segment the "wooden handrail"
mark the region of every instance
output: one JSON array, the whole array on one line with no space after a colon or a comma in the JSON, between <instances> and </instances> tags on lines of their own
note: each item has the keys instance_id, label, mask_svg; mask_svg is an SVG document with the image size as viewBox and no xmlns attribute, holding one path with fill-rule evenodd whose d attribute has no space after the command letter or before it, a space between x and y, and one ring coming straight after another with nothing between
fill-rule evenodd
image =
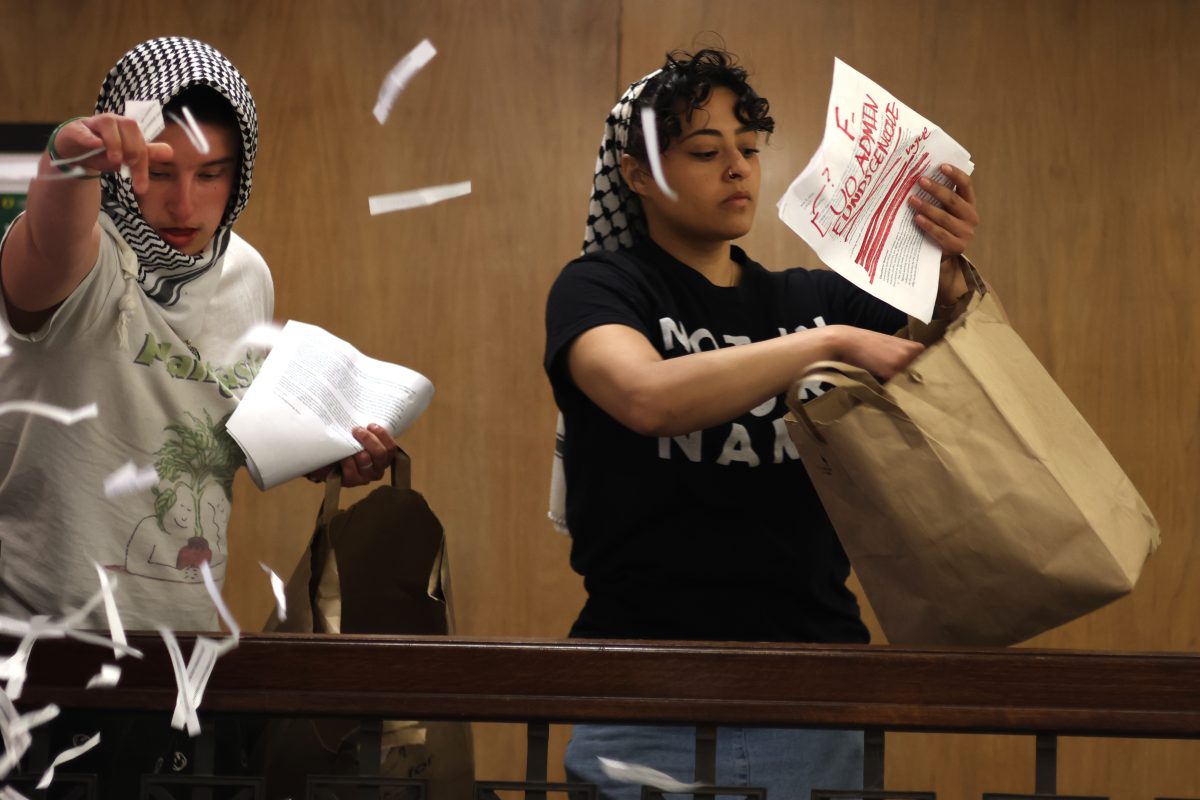
<instances>
[{"instance_id":1,"label":"wooden handrail","mask_svg":"<svg viewBox=\"0 0 1200 800\"><path fill-rule=\"evenodd\" d=\"M624 721L799 726L877 727L895 730L1073 734L1179 738L1200 737L1200 656L1167 653L1137 654L1068 651L939 649L862 646L469 639L465 638L263 634L243 636L239 647L219 660L207 689L201 711L491 721ZM70 641L41 641L35 646L22 704L55 702L64 707L152 710L173 709L176 688L164 645L156 635L136 634L129 643L145 652L144 660L122 659L123 677L118 688L84 690L87 681L112 652ZM179 636L186 657L193 636Z\"/></svg>"}]
</instances>

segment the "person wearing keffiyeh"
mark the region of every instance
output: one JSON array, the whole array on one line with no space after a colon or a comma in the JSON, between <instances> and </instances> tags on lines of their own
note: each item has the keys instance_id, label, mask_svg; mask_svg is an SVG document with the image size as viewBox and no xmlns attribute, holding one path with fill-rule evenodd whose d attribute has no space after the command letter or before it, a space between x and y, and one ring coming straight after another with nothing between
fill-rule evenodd
<instances>
[{"instance_id":1,"label":"person wearing keffiyeh","mask_svg":"<svg viewBox=\"0 0 1200 800\"><path fill-rule=\"evenodd\" d=\"M775 127L767 106L726 51L710 50L670 55L661 69L632 84L607 118L592 187L582 256L566 266L550 290L546 313L547 340L544 363L561 414L551 515L572 536L571 565L583 576L588 599L570 631L573 637L716 641L867 642L856 599L845 585L850 567L785 430L783 394L807 364L828 358L857 364L885 379L901 371L922 346L891 335L907 318L828 270L766 270L731 242L750 232L760 189L759 149ZM722 728L717 735L717 785L766 787L770 797L808 797L811 789L851 789L862 786L861 732ZM690 727L577 725L566 756L568 778L599 784L601 798L638 798L638 787L612 782L599 770L598 756L644 764L684 781L693 781L695 733ZM967 291L957 262L978 221L969 177L952 171L956 191L927 187L939 204L912 199L918 226L944 249L940 303ZM641 110L652 110L658 149L650 151Z\"/></svg>"}]
</instances>

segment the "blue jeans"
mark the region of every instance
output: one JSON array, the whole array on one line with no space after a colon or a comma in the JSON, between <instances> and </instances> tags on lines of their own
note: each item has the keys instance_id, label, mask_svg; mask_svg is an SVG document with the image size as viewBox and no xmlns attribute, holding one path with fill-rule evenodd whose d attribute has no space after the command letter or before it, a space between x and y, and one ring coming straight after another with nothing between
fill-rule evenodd
<instances>
[{"instance_id":1,"label":"blue jeans","mask_svg":"<svg viewBox=\"0 0 1200 800\"><path fill-rule=\"evenodd\" d=\"M716 784L723 786L765 787L770 800L809 800L811 789L862 789L863 735L858 731L749 728L719 727L716 750ZM640 786L614 782L601 772L598 756L652 767L682 782L694 782L695 728L676 726L606 725L576 725L566 752L565 765L568 780L597 784L601 800L640 800ZM669 799L684 796L668 794Z\"/></svg>"}]
</instances>

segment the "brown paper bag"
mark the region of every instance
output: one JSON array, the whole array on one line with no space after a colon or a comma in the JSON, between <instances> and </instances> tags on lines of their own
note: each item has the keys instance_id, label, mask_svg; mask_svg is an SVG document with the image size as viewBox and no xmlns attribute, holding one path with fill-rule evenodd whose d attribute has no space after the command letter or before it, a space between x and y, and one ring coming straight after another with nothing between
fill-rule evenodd
<instances>
[{"instance_id":1,"label":"brown paper bag","mask_svg":"<svg viewBox=\"0 0 1200 800\"><path fill-rule=\"evenodd\" d=\"M1150 510L1098 437L1008 323L995 296L970 267L975 288L961 316L947 326L914 329L915 337L937 337L907 370L882 386L863 369L831 361L812 365L788 393L788 430L890 643L900 644L1010 645L1076 618L1132 591L1147 555L1156 548L1160 532ZM833 386L822 395L803 403L812 380Z\"/></svg>"},{"instance_id":2,"label":"brown paper bag","mask_svg":"<svg viewBox=\"0 0 1200 800\"><path fill-rule=\"evenodd\" d=\"M346 510L339 510L340 474L331 474L311 542L286 584L287 620L280 624L273 613L267 630L334 633L453 634L454 628L449 565L443 528L421 494L411 489L411 462L404 452L398 449L391 475L391 486L381 486ZM382 776L429 779L429 800L468 797L474 782L473 749L469 724L453 722L384 721L382 735ZM278 744L291 748L289 763L304 764L309 771L357 772L355 745L357 723L340 719L293 724L278 732ZM308 752L302 761L295 758L296 752ZM320 771L313 765L327 763Z\"/></svg>"}]
</instances>

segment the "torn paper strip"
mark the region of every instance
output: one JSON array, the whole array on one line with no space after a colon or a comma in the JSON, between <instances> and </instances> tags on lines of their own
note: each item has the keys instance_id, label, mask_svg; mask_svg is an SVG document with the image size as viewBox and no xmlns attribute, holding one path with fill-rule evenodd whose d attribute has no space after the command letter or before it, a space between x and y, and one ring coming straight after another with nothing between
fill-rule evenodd
<instances>
[{"instance_id":1,"label":"torn paper strip","mask_svg":"<svg viewBox=\"0 0 1200 800\"><path fill-rule=\"evenodd\" d=\"M259 562L260 567L266 572L269 577L273 593L277 603L276 610L276 614L279 622L285 622L287 618L287 606L284 582L272 569L262 562Z\"/></svg>"},{"instance_id":2,"label":"torn paper strip","mask_svg":"<svg viewBox=\"0 0 1200 800\"><path fill-rule=\"evenodd\" d=\"M31 730L57 717L60 710L54 703L24 715L18 713L11 699L7 694L0 692L0 737L3 741L5 749L0 759L0 779L5 778L20 761L32 743Z\"/></svg>"},{"instance_id":3,"label":"torn paper strip","mask_svg":"<svg viewBox=\"0 0 1200 800\"><path fill-rule=\"evenodd\" d=\"M206 137L188 108L186 106L182 108L183 118L173 112L166 112L166 117L179 126L194 148L201 154L207 154L211 151Z\"/></svg>"},{"instance_id":4,"label":"torn paper strip","mask_svg":"<svg viewBox=\"0 0 1200 800\"><path fill-rule=\"evenodd\" d=\"M380 88L374 110L374 115L381 125L385 122L396 99L418 71L428 64L437 52L433 45L426 39L421 42L395 65L385 78Z\"/></svg>"},{"instance_id":5,"label":"torn paper strip","mask_svg":"<svg viewBox=\"0 0 1200 800\"><path fill-rule=\"evenodd\" d=\"M97 572L107 620L114 645L114 656L118 659L122 657L121 647L127 646L127 640L115 601L114 592L116 581L115 577L110 580L106 569L94 561L93 565Z\"/></svg>"},{"instance_id":6,"label":"torn paper strip","mask_svg":"<svg viewBox=\"0 0 1200 800\"><path fill-rule=\"evenodd\" d=\"M101 737L100 733L96 733L83 743L62 752L56 757L44 773L36 787L39 790L47 788L53 780L55 769L62 764L74 759L87 752L99 744Z\"/></svg>"},{"instance_id":7,"label":"torn paper strip","mask_svg":"<svg viewBox=\"0 0 1200 800\"><path fill-rule=\"evenodd\" d=\"M240 629L222 598L213 578L208 562L203 562L200 569L204 584L220 616L230 631L230 636L219 641L203 636L197 637L190 658L185 666L178 642L172 632L163 626L159 631L167 647L178 689L177 700L171 722L172 727L186 730L190 736L197 736L200 731L198 712L208 681L215 666L217 658L237 646L240 634Z\"/></svg>"},{"instance_id":8,"label":"torn paper strip","mask_svg":"<svg viewBox=\"0 0 1200 800\"><path fill-rule=\"evenodd\" d=\"M11 401L0 404L0 415L10 413L23 412L48 418L65 425L71 425L83 420L95 418L98 414L98 406L94 403L72 410L66 409L35 401Z\"/></svg>"},{"instance_id":9,"label":"torn paper strip","mask_svg":"<svg viewBox=\"0 0 1200 800\"><path fill-rule=\"evenodd\" d=\"M646 766L598 757L602 770L606 776L615 781L638 785L643 785L669 793L693 793L705 785L701 783L683 783L662 772Z\"/></svg>"},{"instance_id":10,"label":"torn paper strip","mask_svg":"<svg viewBox=\"0 0 1200 800\"><path fill-rule=\"evenodd\" d=\"M657 123L653 109L645 106L641 111L641 122L645 144L653 178L664 195L673 201L678 201L678 196L669 186L666 181L662 166L657 133Z\"/></svg>"},{"instance_id":11,"label":"torn paper strip","mask_svg":"<svg viewBox=\"0 0 1200 800\"><path fill-rule=\"evenodd\" d=\"M57 167L67 166L79 163L97 155L104 153L107 146L100 146L76 156L70 157L64 157L50 160L51 165Z\"/></svg>"},{"instance_id":12,"label":"torn paper strip","mask_svg":"<svg viewBox=\"0 0 1200 800\"><path fill-rule=\"evenodd\" d=\"M104 480L103 489L106 497L112 498L124 495L144 492L158 484L158 475L153 465L139 468L130 460L121 467L109 474Z\"/></svg>"},{"instance_id":13,"label":"torn paper strip","mask_svg":"<svg viewBox=\"0 0 1200 800\"><path fill-rule=\"evenodd\" d=\"M949 135L875 83L841 61L836 59L824 137L818 150L778 203L779 217L813 248L824 263L865 291L920 320L930 321L939 283L941 249L916 226L915 213L906 201L914 192L930 203L934 199L917 185L921 176L942 184L950 183L939 167L948 163L970 174L973 170L970 154Z\"/></svg>"},{"instance_id":14,"label":"torn paper strip","mask_svg":"<svg viewBox=\"0 0 1200 800\"><path fill-rule=\"evenodd\" d=\"M471 193L471 181L457 183L370 197L369 202L370 215L375 215L425 206L466 195Z\"/></svg>"},{"instance_id":15,"label":"torn paper strip","mask_svg":"<svg viewBox=\"0 0 1200 800\"><path fill-rule=\"evenodd\" d=\"M110 664L103 664L100 671L87 682L85 689L100 688L112 688L118 685L122 672L121 666Z\"/></svg>"}]
</instances>

